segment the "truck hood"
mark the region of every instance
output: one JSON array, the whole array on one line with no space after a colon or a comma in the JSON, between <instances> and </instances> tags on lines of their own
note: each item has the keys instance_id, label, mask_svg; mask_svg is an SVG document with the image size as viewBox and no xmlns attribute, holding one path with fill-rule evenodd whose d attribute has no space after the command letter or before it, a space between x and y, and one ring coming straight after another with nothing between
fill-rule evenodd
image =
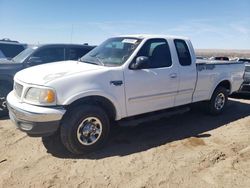
<instances>
[{"instance_id":1,"label":"truck hood","mask_svg":"<svg viewBox=\"0 0 250 188\"><path fill-rule=\"evenodd\" d=\"M104 68L103 66L90 64L85 63L76 61L60 61L62 62L58 62L41 65L25 69L21 71L16 74L14 79L29 84L40 85L44 85L49 82L62 77L70 75L84 72L91 71Z\"/></svg>"}]
</instances>

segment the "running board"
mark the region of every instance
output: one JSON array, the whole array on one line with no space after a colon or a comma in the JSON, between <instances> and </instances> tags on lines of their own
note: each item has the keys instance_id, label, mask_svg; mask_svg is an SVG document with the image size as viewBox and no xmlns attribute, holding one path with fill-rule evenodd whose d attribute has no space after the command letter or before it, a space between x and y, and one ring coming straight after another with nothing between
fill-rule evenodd
<instances>
[{"instance_id":1,"label":"running board","mask_svg":"<svg viewBox=\"0 0 250 188\"><path fill-rule=\"evenodd\" d=\"M186 106L184 107L180 107L167 110L154 112L148 113L141 115L136 116L123 119L117 122L119 126L136 126L139 124L149 121L153 121L158 120L162 118L167 118L173 116L173 115L182 114L189 111L190 109L190 108Z\"/></svg>"}]
</instances>

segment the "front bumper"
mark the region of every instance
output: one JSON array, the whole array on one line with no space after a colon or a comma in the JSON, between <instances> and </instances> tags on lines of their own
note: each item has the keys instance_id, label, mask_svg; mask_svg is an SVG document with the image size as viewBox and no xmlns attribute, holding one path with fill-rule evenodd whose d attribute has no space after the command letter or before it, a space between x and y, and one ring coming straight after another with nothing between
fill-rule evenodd
<instances>
[{"instance_id":1,"label":"front bumper","mask_svg":"<svg viewBox=\"0 0 250 188\"><path fill-rule=\"evenodd\" d=\"M46 136L52 134L58 130L60 122L62 118L66 111L63 107L44 107L36 106L24 103L21 103L15 95L13 91L7 96L7 104L10 118L20 130L25 132L31 136Z\"/></svg>"}]
</instances>

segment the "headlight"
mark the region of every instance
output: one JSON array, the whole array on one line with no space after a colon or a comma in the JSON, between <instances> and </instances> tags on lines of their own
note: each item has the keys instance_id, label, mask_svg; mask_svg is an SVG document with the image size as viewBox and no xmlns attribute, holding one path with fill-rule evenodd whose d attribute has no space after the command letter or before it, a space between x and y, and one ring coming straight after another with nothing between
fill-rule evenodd
<instances>
[{"instance_id":1,"label":"headlight","mask_svg":"<svg viewBox=\"0 0 250 188\"><path fill-rule=\"evenodd\" d=\"M56 103L56 95L54 90L53 89L37 88L29 88L27 92L26 91L25 100L26 101L29 103L40 105L55 105Z\"/></svg>"}]
</instances>

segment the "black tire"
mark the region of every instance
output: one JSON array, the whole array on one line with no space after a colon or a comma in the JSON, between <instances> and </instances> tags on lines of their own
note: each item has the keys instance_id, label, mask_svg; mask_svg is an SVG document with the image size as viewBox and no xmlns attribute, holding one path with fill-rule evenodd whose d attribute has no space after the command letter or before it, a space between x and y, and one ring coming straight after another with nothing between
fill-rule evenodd
<instances>
[{"instance_id":1,"label":"black tire","mask_svg":"<svg viewBox=\"0 0 250 188\"><path fill-rule=\"evenodd\" d=\"M60 132L58 131L56 132L51 135L42 137L42 142L44 146L47 150L47 152L53 154L51 155L61 157L64 156L64 158L66 154L66 157L69 153L64 146L61 141Z\"/></svg>"},{"instance_id":2,"label":"black tire","mask_svg":"<svg viewBox=\"0 0 250 188\"><path fill-rule=\"evenodd\" d=\"M60 135L61 133L61 140L63 144L71 153L76 154L83 154L91 152L96 150L105 144L109 135L110 127L110 123L109 119L107 115L102 108L92 105L85 105L81 106L78 106L70 110L70 112L66 114L62 121L61 126ZM90 136L92 134L93 138L97 137L94 143L90 144L89 141L92 142ZM97 130L92 130L94 126ZM100 134L96 133L99 129Z\"/></svg>"},{"instance_id":3,"label":"black tire","mask_svg":"<svg viewBox=\"0 0 250 188\"><path fill-rule=\"evenodd\" d=\"M12 89L12 88L9 84L5 84L1 82L0 83L0 117L6 116L8 115L8 111L6 102L6 98L8 94Z\"/></svg>"},{"instance_id":4,"label":"black tire","mask_svg":"<svg viewBox=\"0 0 250 188\"><path fill-rule=\"evenodd\" d=\"M222 87L217 87L214 92L210 100L210 101L207 102L207 106L208 112L212 115L218 115L222 113L224 111L228 101L228 92L226 88Z\"/></svg>"}]
</instances>

